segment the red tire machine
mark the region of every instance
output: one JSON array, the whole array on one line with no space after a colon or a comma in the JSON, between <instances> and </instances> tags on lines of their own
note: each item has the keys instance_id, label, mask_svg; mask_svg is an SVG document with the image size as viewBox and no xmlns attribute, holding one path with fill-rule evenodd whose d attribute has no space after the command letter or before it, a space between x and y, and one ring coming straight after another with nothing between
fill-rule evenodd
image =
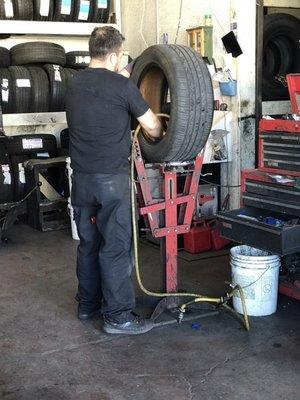
<instances>
[{"instance_id":1,"label":"red tire machine","mask_svg":"<svg viewBox=\"0 0 300 400\"><path fill-rule=\"evenodd\" d=\"M204 150L191 162L183 162L155 164L149 164L145 166L138 140L135 138L133 156L136 173L136 183L139 213L144 219L146 228L151 231L153 237L161 239L162 261L165 274L165 292L170 294L178 292L178 235L186 233L190 231L192 219L195 211L199 183L204 157ZM157 305L151 317L156 326L167 325L177 322L176 311L180 303L183 303L181 296L175 296L164 297ZM159 170L159 180L162 180L162 194L163 198L158 199L154 199L152 194L150 180L147 173L147 168ZM202 303L201 308L202 313L184 319L187 320L209 316L218 314L214 306ZM159 316L168 310L175 310L174 318L167 321L157 322ZM178 193L177 186L177 179L180 174L185 176L184 188L182 193Z\"/></svg>"},{"instance_id":2,"label":"red tire machine","mask_svg":"<svg viewBox=\"0 0 300 400\"><path fill-rule=\"evenodd\" d=\"M282 268L286 275L280 281L278 292L300 300L300 119L300 74L289 74L287 79L294 118L289 120L279 119L272 120L264 119L259 122L258 168L254 170L243 170L242 175L242 201L244 208L220 214L219 218L221 222L221 234L225 237L238 242L266 250L282 256Z\"/></svg>"}]
</instances>

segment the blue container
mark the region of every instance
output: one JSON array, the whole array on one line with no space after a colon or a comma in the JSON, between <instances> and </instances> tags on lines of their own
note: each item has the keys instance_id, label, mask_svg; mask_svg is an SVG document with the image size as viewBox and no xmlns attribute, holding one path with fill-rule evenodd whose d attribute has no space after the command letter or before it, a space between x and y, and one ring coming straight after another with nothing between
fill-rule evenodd
<instances>
[{"instance_id":1,"label":"blue container","mask_svg":"<svg viewBox=\"0 0 300 400\"><path fill-rule=\"evenodd\" d=\"M220 88L222 95L233 97L231 96L236 96L237 92L237 82L236 80L232 80L228 82L220 82Z\"/></svg>"}]
</instances>

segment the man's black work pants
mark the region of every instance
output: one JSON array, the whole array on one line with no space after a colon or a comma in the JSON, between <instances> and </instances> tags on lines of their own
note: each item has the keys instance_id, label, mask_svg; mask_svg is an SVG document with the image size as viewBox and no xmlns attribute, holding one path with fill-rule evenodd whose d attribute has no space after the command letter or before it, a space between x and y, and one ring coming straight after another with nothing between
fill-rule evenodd
<instances>
[{"instance_id":1,"label":"man's black work pants","mask_svg":"<svg viewBox=\"0 0 300 400\"><path fill-rule=\"evenodd\" d=\"M88 174L73 172L72 201L80 241L77 256L78 295L82 308L88 310L94 309L98 305L102 305L102 312L105 317L121 323L128 320L128 316L134 306L134 292L131 279L132 263L131 249L132 241L132 234L130 200L130 183L128 174L109 175L105 174Z\"/></svg>"}]
</instances>

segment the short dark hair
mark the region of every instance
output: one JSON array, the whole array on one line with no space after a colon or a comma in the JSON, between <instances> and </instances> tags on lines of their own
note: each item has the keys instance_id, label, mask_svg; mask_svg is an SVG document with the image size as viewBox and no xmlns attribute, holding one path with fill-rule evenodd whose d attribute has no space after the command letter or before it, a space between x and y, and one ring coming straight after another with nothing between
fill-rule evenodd
<instances>
[{"instance_id":1,"label":"short dark hair","mask_svg":"<svg viewBox=\"0 0 300 400\"><path fill-rule=\"evenodd\" d=\"M116 29L110 26L95 28L90 37L89 42L89 50L91 58L98 58L103 59L109 54L114 52L118 53L121 47L123 42L125 39L120 32Z\"/></svg>"}]
</instances>

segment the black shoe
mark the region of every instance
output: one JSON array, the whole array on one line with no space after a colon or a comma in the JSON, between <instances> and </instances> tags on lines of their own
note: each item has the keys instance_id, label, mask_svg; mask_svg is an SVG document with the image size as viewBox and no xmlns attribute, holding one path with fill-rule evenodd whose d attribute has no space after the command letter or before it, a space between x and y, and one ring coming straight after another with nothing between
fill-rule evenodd
<instances>
[{"instance_id":1,"label":"black shoe","mask_svg":"<svg viewBox=\"0 0 300 400\"><path fill-rule=\"evenodd\" d=\"M108 319L104 319L103 332L110 334L119 334L136 335L145 333L151 330L155 325L149 320L141 318L137 316L132 316L132 319L124 323L120 323L114 322Z\"/></svg>"},{"instance_id":2,"label":"black shoe","mask_svg":"<svg viewBox=\"0 0 300 400\"><path fill-rule=\"evenodd\" d=\"M78 313L77 315L79 320L84 321L91 319L91 318L97 314L101 315L100 314L101 310L100 307L96 307L98 308L91 310L83 309L79 304L78 309Z\"/></svg>"}]
</instances>

